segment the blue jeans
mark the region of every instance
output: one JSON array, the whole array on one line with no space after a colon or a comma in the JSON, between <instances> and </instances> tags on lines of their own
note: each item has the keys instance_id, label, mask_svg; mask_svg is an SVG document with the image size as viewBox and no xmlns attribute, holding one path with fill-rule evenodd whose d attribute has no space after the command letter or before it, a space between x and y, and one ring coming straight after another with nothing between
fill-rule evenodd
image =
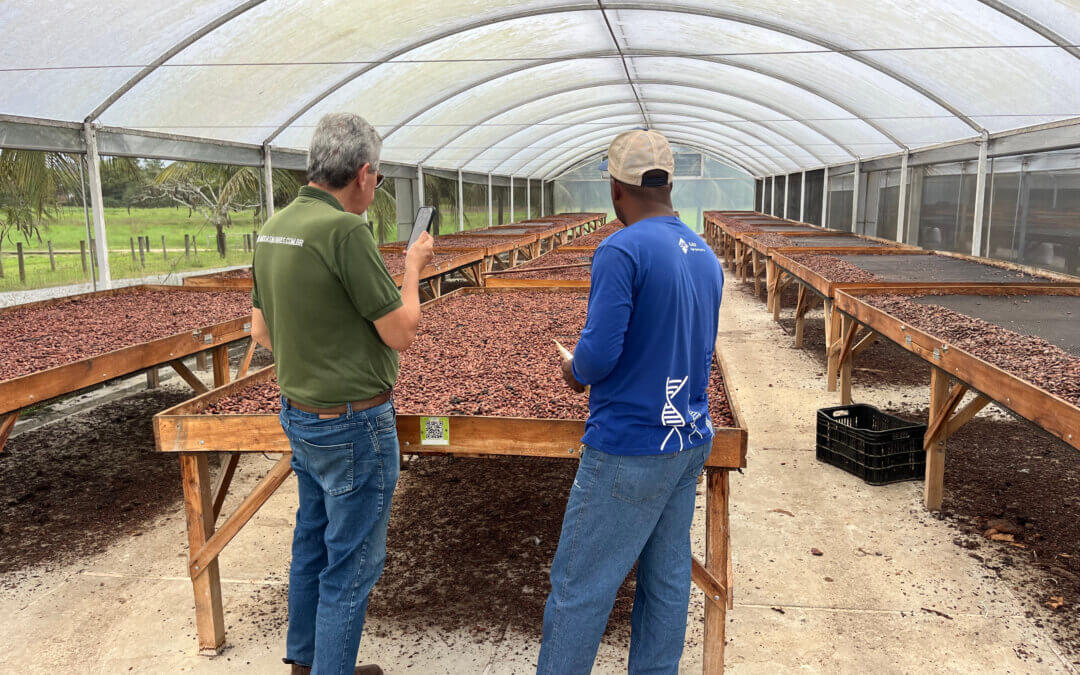
<instances>
[{"instance_id":1,"label":"blue jeans","mask_svg":"<svg viewBox=\"0 0 1080 675\"><path fill-rule=\"evenodd\" d=\"M541 675L571 675L590 672L619 587L637 560L636 591L631 619L631 638L628 669L630 674L677 674L684 643L691 579L690 528L694 512L697 481L712 446L708 443L672 454L644 456L618 456L586 446L570 493L559 542L551 570L552 591L546 605L543 622L543 637L537 672Z\"/></svg>"},{"instance_id":2,"label":"blue jeans","mask_svg":"<svg viewBox=\"0 0 1080 675\"><path fill-rule=\"evenodd\" d=\"M315 675L351 675L355 665L370 592L381 574L386 555L386 541L392 496L399 474L399 451L393 402L327 419L293 408L283 399L280 421L292 448L291 465L298 479L299 500L293 541L289 585L289 620L285 662L311 666Z\"/></svg>"}]
</instances>

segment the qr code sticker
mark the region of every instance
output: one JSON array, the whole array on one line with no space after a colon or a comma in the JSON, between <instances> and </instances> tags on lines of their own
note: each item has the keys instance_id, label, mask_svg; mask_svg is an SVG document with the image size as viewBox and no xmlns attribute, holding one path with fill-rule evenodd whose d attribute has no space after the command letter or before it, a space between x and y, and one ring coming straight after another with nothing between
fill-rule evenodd
<instances>
[{"instance_id":1,"label":"qr code sticker","mask_svg":"<svg viewBox=\"0 0 1080 675\"><path fill-rule=\"evenodd\" d=\"M445 417L421 417L421 445L449 445L449 418Z\"/></svg>"}]
</instances>

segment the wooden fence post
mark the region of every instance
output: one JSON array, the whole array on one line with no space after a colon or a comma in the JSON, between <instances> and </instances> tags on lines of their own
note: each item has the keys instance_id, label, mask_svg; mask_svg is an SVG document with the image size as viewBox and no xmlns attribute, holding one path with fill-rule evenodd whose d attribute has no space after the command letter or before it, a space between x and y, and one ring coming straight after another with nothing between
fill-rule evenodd
<instances>
[{"instance_id":1,"label":"wooden fence post","mask_svg":"<svg viewBox=\"0 0 1080 675\"><path fill-rule=\"evenodd\" d=\"M145 258L144 241L144 237L140 236L139 237L138 247L139 251L139 260L141 268L145 268Z\"/></svg>"},{"instance_id":2,"label":"wooden fence post","mask_svg":"<svg viewBox=\"0 0 1080 675\"><path fill-rule=\"evenodd\" d=\"M2 247L0 247L0 279L3 279L5 275L4 274L3 264L2 251Z\"/></svg>"},{"instance_id":3,"label":"wooden fence post","mask_svg":"<svg viewBox=\"0 0 1080 675\"><path fill-rule=\"evenodd\" d=\"M193 235L192 237L192 246L193 254L197 259L198 255L197 244L197 240Z\"/></svg>"},{"instance_id":4,"label":"wooden fence post","mask_svg":"<svg viewBox=\"0 0 1080 675\"><path fill-rule=\"evenodd\" d=\"M88 270L86 244L85 240L80 240L80 253L83 273L85 276L88 272Z\"/></svg>"},{"instance_id":5,"label":"wooden fence post","mask_svg":"<svg viewBox=\"0 0 1080 675\"><path fill-rule=\"evenodd\" d=\"M133 237L129 237L129 240L131 252L131 256L133 264L136 262L135 243Z\"/></svg>"},{"instance_id":6,"label":"wooden fence post","mask_svg":"<svg viewBox=\"0 0 1080 675\"><path fill-rule=\"evenodd\" d=\"M51 240L47 240L47 245L50 263L51 271L55 273L56 268L54 252Z\"/></svg>"},{"instance_id":7,"label":"wooden fence post","mask_svg":"<svg viewBox=\"0 0 1080 675\"><path fill-rule=\"evenodd\" d=\"M185 233L184 238L185 258L190 258L190 235Z\"/></svg>"},{"instance_id":8,"label":"wooden fence post","mask_svg":"<svg viewBox=\"0 0 1080 675\"><path fill-rule=\"evenodd\" d=\"M164 235L162 235L161 240L163 255L163 260L168 261L167 249Z\"/></svg>"},{"instance_id":9,"label":"wooden fence post","mask_svg":"<svg viewBox=\"0 0 1080 675\"><path fill-rule=\"evenodd\" d=\"M23 249L23 245L21 242L17 242L17 255L19 272L20 282L24 284L26 283L26 276L24 254Z\"/></svg>"}]
</instances>

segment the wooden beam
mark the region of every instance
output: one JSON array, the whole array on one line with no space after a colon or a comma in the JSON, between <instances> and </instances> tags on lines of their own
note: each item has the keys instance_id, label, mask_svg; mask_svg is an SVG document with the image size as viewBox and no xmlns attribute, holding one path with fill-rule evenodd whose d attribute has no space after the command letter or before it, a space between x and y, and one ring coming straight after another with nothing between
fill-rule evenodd
<instances>
[{"instance_id":1,"label":"wooden beam","mask_svg":"<svg viewBox=\"0 0 1080 675\"><path fill-rule=\"evenodd\" d=\"M0 451L1 453L19 416L19 412L15 411L6 414L0 417Z\"/></svg>"},{"instance_id":2,"label":"wooden beam","mask_svg":"<svg viewBox=\"0 0 1080 675\"><path fill-rule=\"evenodd\" d=\"M195 552L202 550L214 532L213 507L210 490L210 481L207 454L182 453L180 457L180 462L187 523L189 550L189 561L193 561ZM224 643L225 632L219 570L215 558L207 564L199 575L192 578L195 602L197 638L200 651L206 653L216 653Z\"/></svg>"},{"instance_id":3,"label":"wooden beam","mask_svg":"<svg viewBox=\"0 0 1080 675\"><path fill-rule=\"evenodd\" d=\"M809 308L808 290L806 286L800 283L795 314L795 348L802 348L804 336L805 322L805 315Z\"/></svg>"},{"instance_id":4,"label":"wooden beam","mask_svg":"<svg viewBox=\"0 0 1080 675\"><path fill-rule=\"evenodd\" d=\"M215 388L228 384L230 376L228 345L221 345L212 350L214 385Z\"/></svg>"},{"instance_id":5,"label":"wooden beam","mask_svg":"<svg viewBox=\"0 0 1080 675\"><path fill-rule=\"evenodd\" d=\"M703 565L696 557L692 557L692 570L691 577L693 582L705 594L707 602L710 602L727 605L727 588L725 583L721 581L708 570Z\"/></svg>"},{"instance_id":6,"label":"wooden beam","mask_svg":"<svg viewBox=\"0 0 1080 675\"><path fill-rule=\"evenodd\" d=\"M852 348L851 353L852 358L853 358L874 344L879 336L874 331L868 331L870 332L866 335Z\"/></svg>"},{"instance_id":7,"label":"wooden beam","mask_svg":"<svg viewBox=\"0 0 1080 675\"><path fill-rule=\"evenodd\" d=\"M834 302L830 299L825 299L825 324L827 359L827 391L831 392L836 391L840 364L838 351L834 347L842 337L841 331L842 325L841 313L835 307Z\"/></svg>"},{"instance_id":8,"label":"wooden beam","mask_svg":"<svg viewBox=\"0 0 1080 675\"><path fill-rule=\"evenodd\" d=\"M945 454L945 442L941 439L935 439L931 443L924 442L924 448L926 452L926 464L924 494L924 504L927 509L934 511L940 510L943 496L943 485ZM930 410L928 431L925 440L933 439L929 432L935 425L939 412L943 409L944 401L948 398L949 380L947 373L936 367L932 369L931 384Z\"/></svg>"},{"instance_id":9,"label":"wooden beam","mask_svg":"<svg viewBox=\"0 0 1080 675\"><path fill-rule=\"evenodd\" d=\"M849 405L853 402L851 392L852 386L852 360L850 352L853 341L857 331L855 320L847 315L842 315L842 325L843 343L838 355L841 399L842 405Z\"/></svg>"},{"instance_id":10,"label":"wooden beam","mask_svg":"<svg viewBox=\"0 0 1080 675\"><path fill-rule=\"evenodd\" d=\"M979 394L952 417L949 421L947 427L943 435L945 439L949 438L960 428L969 421L980 411L987 405L991 403L991 399L981 394Z\"/></svg>"},{"instance_id":11,"label":"wooden beam","mask_svg":"<svg viewBox=\"0 0 1080 675\"><path fill-rule=\"evenodd\" d=\"M240 379L246 376L249 369L254 354L258 346L258 344L253 337L238 368L234 379Z\"/></svg>"},{"instance_id":12,"label":"wooden beam","mask_svg":"<svg viewBox=\"0 0 1080 675\"><path fill-rule=\"evenodd\" d=\"M222 467L215 486L212 499L214 520L216 525L217 518L220 516L221 509L225 499L240 458L240 453L230 453L224 466Z\"/></svg>"},{"instance_id":13,"label":"wooden beam","mask_svg":"<svg viewBox=\"0 0 1080 675\"><path fill-rule=\"evenodd\" d=\"M948 436L943 432L947 429L947 424L954 410L968 390L967 385L959 382L948 389L948 395L943 402L939 400L939 406L935 412L933 421L929 424L924 439L924 449L927 449L938 440L944 441Z\"/></svg>"},{"instance_id":14,"label":"wooden beam","mask_svg":"<svg viewBox=\"0 0 1080 675\"><path fill-rule=\"evenodd\" d=\"M169 364L180 377L198 394L207 393L209 389L181 360L177 359L169 362Z\"/></svg>"},{"instance_id":15,"label":"wooden beam","mask_svg":"<svg viewBox=\"0 0 1080 675\"><path fill-rule=\"evenodd\" d=\"M706 546L705 569L714 575L726 573L728 557L729 536L728 506L729 490L728 471L711 469L706 471ZM703 674L708 675L718 675L723 673L726 619L726 603L705 602L705 621L703 647Z\"/></svg>"},{"instance_id":16,"label":"wooden beam","mask_svg":"<svg viewBox=\"0 0 1080 675\"><path fill-rule=\"evenodd\" d=\"M217 558L221 551L269 498L291 473L291 454L285 453L237 508L227 521L201 545L191 549L196 552L190 557L189 570L192 579L196 582L211 570L216 570Z\"/></svg>"}]
</instances>

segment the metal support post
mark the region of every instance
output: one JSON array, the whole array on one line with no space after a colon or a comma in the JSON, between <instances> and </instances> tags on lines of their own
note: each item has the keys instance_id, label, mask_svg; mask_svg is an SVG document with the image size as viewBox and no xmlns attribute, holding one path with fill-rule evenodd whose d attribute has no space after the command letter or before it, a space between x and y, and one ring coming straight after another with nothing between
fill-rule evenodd
<instances>
[{"instance_id":1,"label":"metal support post","mask_svg":"<svg viewBox=\"0 0 1080 675\"><path fill-rule=\"evenodd\" d=\"M265 213L264 222L274 215L274 192L272 168L271 155L271 150L269 144L264 144L263 149L263 176L265 207Z\"/></svg>"},{"instance_id":2,"label":"metal support post","mask_svg":"<svg viewBox=\"0 0 1080 675\"><path fill-rule=\"evenodd\" d=\"M463 179L462 172L459 168L457 177L458 179L457 183L459 222L459 231L464 231L464 214L463 191Z\"/></svg>"},{"instance_id":3,"label":"metal support post","mask_svg":"<svg viewBox=\"0 0 1080 675\"><path fill-rule=\"evenodd\" d=\"M908 171L909 151L905 150L901 160L898 207L896 233L895 239L898 243L902 243L904 239L906 227L907 195L908 181Z\"/></svg>"},{"instance_id":4,"label":"metal support post","mask_svg":"<svg viewBox=\"0 0 1080 675\"><path fill-rule=\"evenodd\" d=\"M775 212L776 182L776 177L775 175L771 177L771 194L769 214L775 216Z\"/></svg>"},{"instance_id":5,"label":"metal support post","mask_svg":"<svg viewBox=\"0 0 1080 675\"><path fill-rule=\"evenodd\" d=\"M509 205L510 211L509 222L511 223L515 222L514 197L514 192L513 177L514 176L510 175L509 200Z\"/></svg>"},{"instance_id":6,"label":"metal support post","mask_svg":"<svg viewBox=\"0 0 1080 675\"><path fill-rule=\"evenodd\" d=\"M95 238L95 250L100 276L101 286L105 289L111 288L112 284L108 251L108 243L106 234L99 158L96 131L91 123L85 123L84 128L84 136L87 152L87 169L91 207Z\"/></svg>"},{"instance_id":7,"label":"metal support post","mask_svg":"<svg viewBox=\"0 0 1080 675\"><path fill-rule=\"evenodd\" d=\"M418 164L417 167L418 187L417 191L418 201L417 207L424 205L424 176L422 166Z\"/></svg>"},{"instance_id":8,"label":"metal support post","mask_svg":"<svg viewBox=\"0 0 1080 675\"><path fill-rule=\"evenodd\" d=\"M545 191L544 182L542 178L540 181L540 217L544 217L546 215L545 202Z\"/></svg>"},{"instance_id":9,"label":"metal support post","mask_svg":"<svg viewBox=\"0 0 1080 675\"><path fill-rule=\"evenodd\" d=\"M487 195L488 217L488 225L490 228L493 224L493 211L492 206L493 202L492 187L492 175L490 172L487 177L488 178L487 185Z\"/></svg>"},{"instance_id":10,"label":"metal support post","mask_svg":"<svg viewBox=\"0 0 1080 675\"><path fill-rule=\"evenodd\" d=\"M981 256L984 230L984 214L987 165L988 133L984 129L979 146L974 211L973 234L971 254L975 256Z\"/></svg>"},{"instance_id":11,"label":"metal support post","mask_svg":"<svg viewBox=\"0 0 1080 675\"><path fill-rule=\"evenodd\" d=\"M822 204L821 227L829 227L827 218L828 210L829 178L829 167L826 165L823 169L823 187Z\"/></svg>"},{"instance_id":12,"label":"metal support post","mask_svg":"<svg viewBox=\"0 0 1080 675\"><path fill-rule=\"evenodd\" d=\"M787 220L788 212L788 204L790 200L790 174L785 174L785 181L784 196L782 212L782 217Z\"/></svg>"},{"instance_id":13,"label":"metal support post","mask_svg":"<svg viewBox=\"0 0 1080 675\"><path fill-rule=\"evenodd\" d=\"M806 186L806 172L805 170L801 172L800 185L800 197L799 222L805 222L805 208Z\"/></svg>"},{"instance_id":14,"label":"metal support post","mask_svg":"<svg viewBox=\"0 0 1080 675\"><path fill-rule=\"evenodd\" d=\"M526 179L526 219L531 218L531 179Z\"/></svg>"},{"instance_id":15,"label":"metal support post","mask_svg":"<svg viewBox=\"0 0 1080 675\"><path fill-rule=\"evenodd\" d=\"M854 166L854 176L852 202L852 215L851 232L858 232L857 221L858 223L858 216L861 175L860 167L860 163L857 159Z\"/></svg>"}]
</instances>

